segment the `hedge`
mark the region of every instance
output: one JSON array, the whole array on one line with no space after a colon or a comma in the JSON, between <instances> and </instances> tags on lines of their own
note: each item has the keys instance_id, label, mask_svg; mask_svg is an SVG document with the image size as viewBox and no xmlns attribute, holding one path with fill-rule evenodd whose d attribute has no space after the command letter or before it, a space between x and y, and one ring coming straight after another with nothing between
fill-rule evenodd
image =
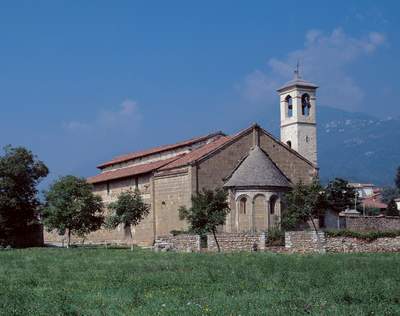
<instances>
[{"instance_id":1,"label":"hedge","mask_svg":"<svg viewBox=\"0 0 400 316\"><path fill-rule=\"evenodd\" d=\"M368 231L362 232L362 231L340 230L326 230L325 232L328 237L348 237L361 239L371 241L375 240L378 238L394 238L400 236L400 230L384 231Z\"/></svg>"}]
</instances>

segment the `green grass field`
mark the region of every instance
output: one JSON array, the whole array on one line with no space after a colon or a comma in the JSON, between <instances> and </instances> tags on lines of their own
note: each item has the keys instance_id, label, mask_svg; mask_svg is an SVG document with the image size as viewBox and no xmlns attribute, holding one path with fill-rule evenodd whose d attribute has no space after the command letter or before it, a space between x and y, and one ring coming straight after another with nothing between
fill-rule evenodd
<instances>
[{"instance_id":1,"label":"green grass field","mask_svg":"<svg viewBox=\"0 0 400 316\"><path fill-rule=\"evenodd\" d=\"M400 254L312 255L308 256L260 253L208 254L155 253L143 250L130 251L125 249L43 249L0 251L0 315L267 315L300 315L304 314L325 315L400 315Z\"/></svg>"}]
</instances>

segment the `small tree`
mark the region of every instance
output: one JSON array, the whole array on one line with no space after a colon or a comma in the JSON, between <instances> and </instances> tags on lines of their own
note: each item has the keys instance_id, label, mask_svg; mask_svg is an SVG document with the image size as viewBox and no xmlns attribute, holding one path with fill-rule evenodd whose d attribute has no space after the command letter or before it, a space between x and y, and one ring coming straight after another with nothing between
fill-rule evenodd
<instances>
[{"instance_id":1,"label":"small tree","mask_svg":"<svg viewBox=\"0 0 400 316\"><path fill-rule=\"evenodd\" d=\"M125 191L120 194L115 202L110 203L108 207L113 213L107 218L106 223L106 227L111 229L115 229L118 225L123 224L125 232L128 231L130 238L131 250L133 250L133 237L131 229L131 226L136 226L148 215L150 210L150 206L144 202L142 198L138 189L134 191Z\"/></svg>"},{"instance_id":2,"label":"small tree","mask_svg":"<svg viewBox=\"0 0 400 316\"><path fill-rule=\"evenodd\" d=\"M329 182L325 190L326 195L326 199L329 208L330 208L338 213L344 211L349 207L355 206L356 190L352 187L350 187L348 181L339 178L335 178L334 180Z\"/></svg>"},{"instance_id":3,"label":"small tree","mask_svg":"<svg viewBox=\"0 0 400 316\"><path fill-rule=\"evenodd\" d=\"M400 190L395 187L384 187L381 192L382 198L382 202L389 204L391 200L400 197Z\"/></svg>"},{"instance_id":4,"label":"small tree","mask_svg":"<svg viewBox=\"0 0 400 316\"><path fill-rule=\"evenodd\" d=\"M101 197L93 194L91 185L84 179L69 175L61 178L53 183L45 194L46 203L43 212L43 222L48 231L56 230L61 235L67 234L67 246L70 247L71 238L71 234L83 237L91 232L98 230L104 222L103 211L103 203Z\"/></svg>"},{"instance_id":5,"label":"small tree","mask_svg":"<svg viewBox=\"0 0 400 316\"><path fill-rule=\"evenodd\" d=\"M312 183L308 185L303 184L301 182L295 185L292 191L285 194L285 203L286 207L283 212L282 221L282 227L285 229L295 229L301 224L310 220L316 232L317 230L314 219L324 215L325 209L327 205L323 188L315 178Z\"/></svg>"},{"instance_id":6,"label":"small tree","mask_svg":"<svg viewBox=\"0 0 400 316\"><path fill-rule=\"evenodd\" d=\"M388 216L400 216L398 208L397 210L397 205L393 198L389 203L386 210L385 214Z\"/></svg>"},{"instance_id":7,"label":"small tree","mask_svg":"<svg viewBox=\"0 0 400 316\"><path fill-rule=\"evenodd\" d=\"M205 189L197 194L192 196L192 205L190 208L182 207L179 208L179 213L180 219L184 219L187 220L190 226L190 230L202 236L210 232L212 233L218 249L220 253L220 246L216 236L217 227L225 224L226 217L230 210L229 205L227 200L228 194L225 190L219 188L214 191Z\"/></svg>"},{"instance_id":8,"label":"small tree","mask_svg":"<svg viewBox=\"0 0 400 316\"><path fill-rule=\"evenodd\" d=\"M18 246L18 236L27 231L28 227L37 221L37 213L41 204L37 196L37 186L42 179L48 175L48 169L44 163L38 160L36 156L30 151L22 147L16 147L6 146L4 149L4 155L0 157L0 244L3 242L9 244Z\"/></svg>"},{"instance_id":9,"label":"small tree","mask_svg":"<svg viewBox=\"0 0 400 316\"><path fill-rule=\"evenodd\" d=\"M397 169L397 172L395 178L395 184L398 190L400 191L400 165Z\"/></svg>"}]
</instances>

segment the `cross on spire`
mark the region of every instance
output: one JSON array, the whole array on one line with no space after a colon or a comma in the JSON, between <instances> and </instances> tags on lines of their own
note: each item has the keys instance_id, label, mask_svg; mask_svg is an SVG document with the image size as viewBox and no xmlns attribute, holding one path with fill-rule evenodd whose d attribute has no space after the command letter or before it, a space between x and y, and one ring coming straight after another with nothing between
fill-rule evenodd
<instances>
[{"instance_id":1,"label":"cross on spire","mask_svg":"<svg viewBox=\"0 0 400 316\"><path fill-rule=\"evenodd\" d=\"M301 78L299 68L300 68L300 64L299 59L297 60L296 69L294 71L294 75L295 79L299 79Z\"/></svg>"}]
</instances>

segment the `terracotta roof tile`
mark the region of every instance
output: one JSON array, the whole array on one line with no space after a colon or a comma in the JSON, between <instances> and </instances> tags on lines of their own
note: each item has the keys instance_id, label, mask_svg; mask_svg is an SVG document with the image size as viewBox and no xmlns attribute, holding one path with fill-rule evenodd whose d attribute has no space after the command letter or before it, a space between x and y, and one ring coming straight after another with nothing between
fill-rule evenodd
<instances>
[{"instance_id":1,"label":"terracotta roof tile","mask_svg":"<svg viewBox=\"0 0 400 316\"><path fill-rule=\"evenodd\" d=\"M160 170L166 170L174 168L183 166L193 162L201 158L214 150L218 148L230 140L232 138L227 136L223 136L201 147L196 149L191 152L184 155L180 158L160 168Z\"/></svg>"},{"instance_id":2,"label":"terracotta roof tile","mask_svg":"<svg viewBox=\"0 0 400 316\"><path fill-rule=\"evenodd\" d=\"M203 136L194 138L177 143L173 144L156 147L149 149L135 152L115 157L115 158L107 162L101 164L96 167L101 169L114 164L120 163L134 159L162 152L169 150L175 149L186 146L192 145L198 142L200 142L216 136L224 136L224 134L220 131Z\"/></svg>"},{"instance_id":3,"label":"terracotta roof tile","mask_svg":"<svg viewBox=\"0 0 400 316\"><path fill-rule=\"evenodd\" d=\"M171 158L157 161L139 165L112 170L104 172L92 177L87 178L87 181L92 184L97 183L128 177L147 173L155 170L159 168L180 158L182 156L180 155Z\"/></svg>"}]
</instances>

